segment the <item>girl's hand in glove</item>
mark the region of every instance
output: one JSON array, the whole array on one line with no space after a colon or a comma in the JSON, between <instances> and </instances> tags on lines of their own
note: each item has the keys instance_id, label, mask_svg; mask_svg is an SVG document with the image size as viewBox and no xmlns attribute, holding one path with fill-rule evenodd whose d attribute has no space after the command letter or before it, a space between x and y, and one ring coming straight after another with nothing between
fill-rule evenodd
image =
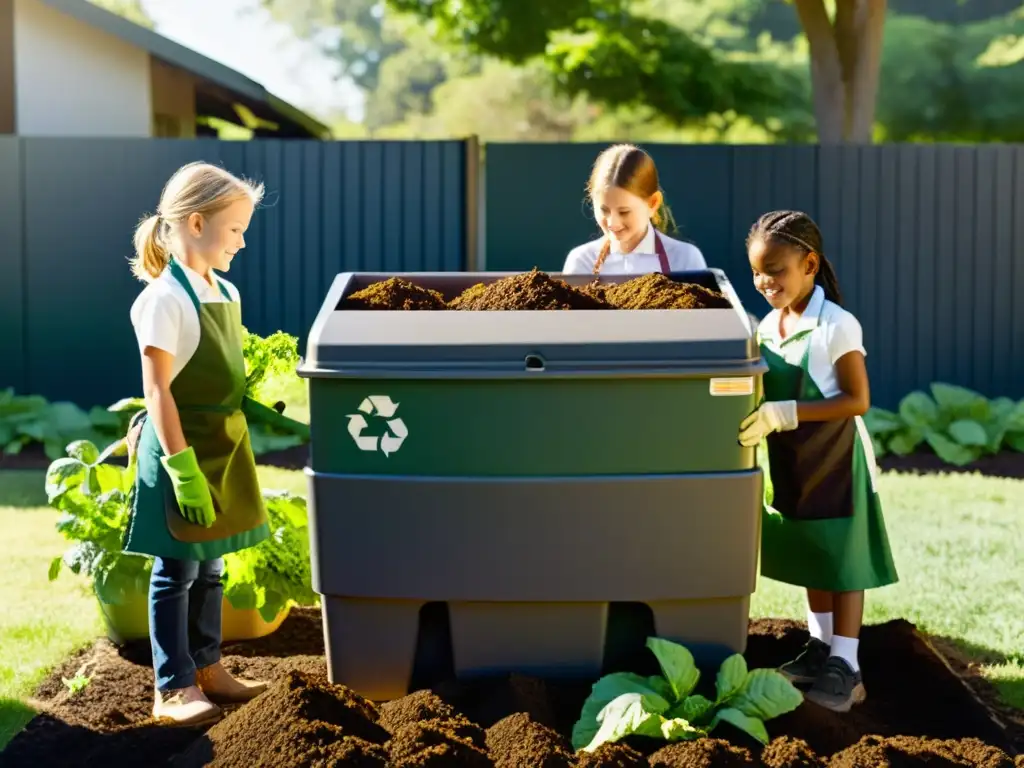
<instances>
[{"instance_id":1,"label":"girl's hand in glove","mask_svg":"<svg viewBox=\"0 0 1024 768\"><path fill-rule=\"evenodd\" d=\"M215 523L215 510L208 484L199 466L194 450L190 447L177 454L161 457L161 461L169 476L182 516L191 523L209 528Z\"/></svg>"},{"instance_id":2,"label":"girl's hand in glove","mask_svg":"<svg viewBox=\"0 0 1024 768\"><path fill-rule=\"evenodd\" d=\"M795 400L783 401L765 402L756 410L745 418L740 426L739 443L746 447L756 446L768 435L777 431L787 431L795 429L798 425L797 412L797 404Z\"/></svg>"}]
</instances>

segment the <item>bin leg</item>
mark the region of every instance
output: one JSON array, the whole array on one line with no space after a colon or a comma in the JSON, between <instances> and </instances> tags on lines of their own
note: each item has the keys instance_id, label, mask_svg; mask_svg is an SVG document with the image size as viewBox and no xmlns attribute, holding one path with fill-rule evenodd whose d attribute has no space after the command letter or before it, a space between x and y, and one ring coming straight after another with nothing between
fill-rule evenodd
<instances>
[{"instance_id":1,"label":"bin leg","mask_svg":"<svg viewBox=\"0 0 1024 768\"><path fill-rule=\"evenodd\" d=\"M748 632L750 596L732 598L701 600L659 601L647 603L653 612L655 633L658 637L685 645L691 651L698 666L717 667L728 655L745 652Z\"/></svg>"},{"instance_id":2,"label":"bin leg","mask_svg":"<svg viewBox=\"0 0 1024 768\"><path fill-rule=\"evenodd\" d=\"M322 608L328 676L331 682L347 686L366 698L376 701L390 700L407 695L414 664L420 609L424 603L419 601L369 599L322 596Z\"/></svg>"},{"instance_id":3,"label":"bin leg","mask_svg":"<svg viewBox=\"0 0 1024 768\"><path fill-rule=\"evenodd\" d=\"M453 656L456 675L482 675L515 671L520 673L559 677L596 676L601 671L608 612L608 603L474 602L453 602L449 603Z\"/></svg>"}]
</instances>

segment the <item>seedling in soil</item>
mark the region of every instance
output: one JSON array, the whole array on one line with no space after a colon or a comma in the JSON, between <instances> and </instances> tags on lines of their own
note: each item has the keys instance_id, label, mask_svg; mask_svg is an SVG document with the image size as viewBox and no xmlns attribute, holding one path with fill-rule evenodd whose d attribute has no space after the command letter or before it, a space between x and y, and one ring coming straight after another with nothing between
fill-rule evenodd
<instances>
[{"instance_id":1,"label":"seedling in soil","mask_svg":"<svg viewBox=\"0 0 1024 768\"><path fill-rule=\"evenodd\" d=\"M73 697L85 689L91 683L91 678L83 675L78 675L72 678L62 678L62 681L69 691L69 695Z\"/></svg>"},{"instance_id":2,"label":"seedling in soil","mask_svg":"<svg viewBox=\"0 0 1024 768\"><path fill-rule=\"evenodd\" d=\"M69 698L73 698L90 684L92 677L88 674L91 663L87 662L76 670L75 674L71 678L61 677L61 681L69 691Z\"/></svg>"},{"instance_id":3,"label":"seedling in soil","mask_svg":"<svg viewBox=\"0 0 1024 768\"><path fill-rule=\"evenodd\" d=\"M592 752L603 744L618 741L628 736L643 736L672 742L697 739L707 736L722 722L727 722L766 745L770 740L763 722L795 710L803 701L803 694L778 672L768 669L748 670L744 656L735 653L724 661L716 676L714 701L694 692L700 679L700 673L690 652L682 645L661 638L649 637L645 645L656 657L663 674L645 678L633 673L621 672L608 675L595 683L573 730L572 741L574 749Z\"/></svg>"}]
</instances>

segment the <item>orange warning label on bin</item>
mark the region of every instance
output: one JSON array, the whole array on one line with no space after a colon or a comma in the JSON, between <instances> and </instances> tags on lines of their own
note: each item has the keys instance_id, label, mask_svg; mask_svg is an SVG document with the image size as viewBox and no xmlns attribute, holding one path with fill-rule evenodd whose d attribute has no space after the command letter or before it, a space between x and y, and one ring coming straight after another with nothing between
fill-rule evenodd
<instances>
[{"instance_id":1,"label":"orange warning label on bin","mask_svg":"<svg viewBox=\"0 0 1024 768\"><path fill-rule=\"evenodd\" d=\"M710 394L713 396L748 396L754 393L754 377L729 377L727 378L710 378Z\"/></svg>"}]
</instances>

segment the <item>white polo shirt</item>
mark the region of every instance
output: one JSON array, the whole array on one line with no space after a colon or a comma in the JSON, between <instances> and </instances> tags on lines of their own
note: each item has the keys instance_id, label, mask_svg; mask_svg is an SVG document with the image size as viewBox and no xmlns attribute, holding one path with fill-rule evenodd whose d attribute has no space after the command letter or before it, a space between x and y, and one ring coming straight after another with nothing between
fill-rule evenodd
<instances>
[{"instance_id":1,"label":"white polo shirt","mask_svg":"<svg viewBox=\"0 0 1024 768\"><path fill-rule=\"evenodd\" d=\"M164 350L175 356L172 371L172 380L178 375L198 348L200 337L200 326L198 314L189 294L173 275L168 268L144 288L131 307L130 316L135 332L140 352L150 346ZM214 303L226 301L219 287L208 283L203 277L178 261L201 303ZM239 293L231 283L216 275L213 279L224 284L233 301L240 301Z\"/></svg>"},{"instance_id":2,"label":"white polo shirt","mask_svg":"<svg viewBox=\"0 0 1024 768\"><path fill-rule=\"evenodd\" d=\"M760 323L757 331L758 341L791 364L799 366L806 350L808 355L807 372L824 397L829 398L842 394L835 367L837 361L850 352L856 351L866 356L863 340L862 326L854 315L825 298L823 287L816 285L809 303L793 332L783 340L779 331L780 310L772 310ZM877 483L877 468L871 438L861 417L856 417L855 421L867 459L873 486ZM800 336L805 330L810 332Z\"/></svg>"},{"instance_id":3,"label":"white polo shirt","mask_svg":"<svg viewBox=\"0 0 1024 768\"><path fill-rule=\"evenodd\" d=\"M851 351L858 351L866 356L861 325L853 314L825 298L823 287L816 285L809 303L793 332L785 339L781 339L779 327L780 310L772 310L758 325L758 340L791 364L799 365L809 344L808 363L808 372L824 397L829 398L843 393L838 384L835 365L840 358ZM803 331L811 331L807 335L797 338Z\"/></svg>"},{"instance_id":4,"label":"white polo shirt","mask_svg":"<svg viewBox=\"0 0 1024 768\"><path fill-rule=\"evenodd\" d=\"M656 229L650 225L645 236L632 253L623 254L614 242L601 268L601 274L644 274L661 271L661 266L655 250ZM677 240L662 233L656 233L661 238L672 271L686 271L706 269L707 265L701 251L694 245ZM592 274L605 237L575 247L567 256L562 272L572 274Z\"/></svg>"}]
</instances>

